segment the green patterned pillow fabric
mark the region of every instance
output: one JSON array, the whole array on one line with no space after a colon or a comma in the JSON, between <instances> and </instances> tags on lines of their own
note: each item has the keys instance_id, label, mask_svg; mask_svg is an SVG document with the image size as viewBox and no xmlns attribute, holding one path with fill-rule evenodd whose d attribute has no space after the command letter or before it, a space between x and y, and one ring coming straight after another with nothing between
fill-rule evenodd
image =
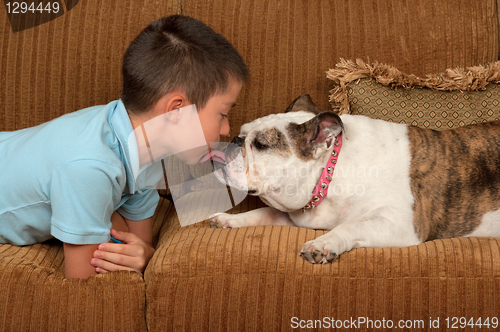
<instances>
[{"instance_id":1,"label":"green patterned pillow fabric","mask_svg":"<svg viewBox=\"0 0 500 332\"><path fill-rule=\"evenodd\" d=\"M500 79L500 61L485 67L475 67L464 69L447 70L444 74L429 75L424 79L411 75L407 75L390 66L377 64L369 65L360 60L354 62L342 60L336 67L328 72L328 77L337 84L331 92L330 99L334 108L340 113L358 114L393 122L410 124L421 127L442 130L482 122L500 120L500 87L497 83Z\"/></svg>"},{"instance_id":2,"label":"green patterned pillow fabric","mask_svg":"<svg viewBox=\"0 0 500 332\"><path fill-rule=\"evenodd\" d=\"M347 93L350 103L351 114L357 114L399 123L406 123L421 127L436 129L447 129L487 121L500 120L500 87L496 84L488 84L485 90L477 91L434 91L430 89L422 88L409 89L405 88L391 88L376 82L372 79L360 79L359 81L350 83L347 88Z\"/></svg>"}]
</instances>

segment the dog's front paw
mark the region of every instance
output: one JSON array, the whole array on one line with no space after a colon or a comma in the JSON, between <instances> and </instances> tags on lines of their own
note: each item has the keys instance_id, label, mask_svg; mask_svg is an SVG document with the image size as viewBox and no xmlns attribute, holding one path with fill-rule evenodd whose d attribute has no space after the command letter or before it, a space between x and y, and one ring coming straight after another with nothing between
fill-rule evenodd
<instances>
[{"instance_id":1,"label":"dog's front paw","mask_svg":"<svg viewBox=\"0 0 500 332\"><path fill-rule=\"evenodd\" d=\"M343 251L339 247L336 242L334 238L329 237L325 236L321 236L314 240L306 242L298 254L313 264L318 263L323 263L323 264L331 262L337 258Z\"/></svg>"},{"instance_id":2,"label":"dog's front paw","mask_svg":"<svg viewBox=\"0 0 500 332\"><path fill-rule=\"evenodd\" d=\"M226 228L241 227L246 226L246 217L240 214L217 213L209 217L212 228Z\"/></svg>"},{"instance_id":3,"label":"dog's front paw","mask_svg":"<svg viewBox=\"0 0 500 332\"><path fill-rule=\"evenodd\" d=\"M232 228L232 227L229 222L230 220L230 214L222 213L217 213L209 217L210 221L210 224L212 228Z\"/></svg>"}]
</instances>

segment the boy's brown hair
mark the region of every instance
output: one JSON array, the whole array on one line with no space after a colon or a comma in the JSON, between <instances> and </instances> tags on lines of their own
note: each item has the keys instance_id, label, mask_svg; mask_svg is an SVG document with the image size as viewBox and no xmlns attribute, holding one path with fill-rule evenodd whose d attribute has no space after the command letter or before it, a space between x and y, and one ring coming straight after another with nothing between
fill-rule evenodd
<instances>
[{"instance_id":1,"label":"boy's brown hair","mask_svg":"<svg viewBox=\"0 0 500 332\"><path fill-rule=\"evenodd\" d=\"M193 103L199 108L204 107L209 98L216 94L225 93L230 77L246 84L249 79L249 71L241 56L228 40L200 21L190 17L178 15L161 18L151 23L135 38L126 51L123 60L123 87L121 98L127 110L136 114L149 111L162 96L177 89L185 92L189 102Z\"/></svg>"}]
</instances>

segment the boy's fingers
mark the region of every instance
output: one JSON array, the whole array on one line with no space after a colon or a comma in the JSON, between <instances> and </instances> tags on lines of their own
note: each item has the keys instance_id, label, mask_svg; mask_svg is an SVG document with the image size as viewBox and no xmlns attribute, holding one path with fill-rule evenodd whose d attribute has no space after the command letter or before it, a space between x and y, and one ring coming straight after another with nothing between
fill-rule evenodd
<instances>
[{"instance_id":1,"label":"boy's fingers","mask_svg":"<svg viewBox=\"0 0 500 332\"><path fill-rule=\"evenodd\" d=\"M117 253L98 250L94 252L94 257L91 262L92 266L101 267L109 271L116 271L118 269L114 267L112 270L110 270L110 266L105 263L109 263L114 266L125 267L129 270L142 271L145 266L147 262L146 262L143 254L139 255L135 251L135 255L129 255L122 253ZM136 249L140 250L143 248L138 248ZM124 248L126 246L120 245Z\"/></svg>"},{"instance_id":2,"label":"boy's fingers","mask_svg":"<svg viewBox=\"0 0 500 332\"><path fill-rule=\"evenodd\" d=\"M105 258L103 255L107 253L112 253L121 255L130 256L134 257L139 255L143 255L143 249L141 246L130 244L103 243L98 246L98 250L94 251L94 257L99 258ZM102 257L97 256L100 254Z\"/></svg>"},{"instance_id":3,"label":"boy's fingers","mask_svg":"<svg viewBox=\"0 0 500 332\"><path fill-rule=\"evenodd\" d=\"M93 256L97 259L106 261L119 265L129 265L132 257L122 253L116 253L109 251L102 251L99 250L95 251Z\"/></svg>"},{"instance_id":4,"label":"boy's fingers","mask_svg":"<svg viewBox=\"0 0 500 332\"><path fill-rule=\"evenodd\" d=\"M109 273L107 272L110 272L100 267L96 267L96 272L99 274Z\"/></svg>"},{"instance_id":5,"label":"boy's fingers","mask_svg":"<svg viewBox=\"0 0 500 332\"><path fill-rule=\"evenodd\" d=\"M137 236L136 235L132 233L119 231L112 229L111 230L111 236L118 240L123 241L121 242L128 243L137 240Z\"/></svg>"},{"instance_id":6,"label":"boy's fingers","mask_svg":"<svg viewBox=\"0 0 500 332\"><path fill-rule=\"evenodd\" d=\"M101 273L112 272L122 270L135 271L139 271L129 266L125 266L118 264L113 263L113 262L102 259L94 259L96 258L92 259L91 264L96 267L96 272ZM102 271L104 272L99 272Z\"/></svg>"}]
</instances>

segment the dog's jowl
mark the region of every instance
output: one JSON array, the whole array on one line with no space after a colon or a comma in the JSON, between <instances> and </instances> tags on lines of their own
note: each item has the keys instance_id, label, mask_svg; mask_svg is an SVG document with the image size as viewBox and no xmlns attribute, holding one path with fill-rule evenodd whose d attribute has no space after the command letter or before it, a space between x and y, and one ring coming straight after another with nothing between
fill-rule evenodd
<instances>
[{"instance_id":1,"label":"dog's jowl","mask_svg":"<svg viewBox=\"0 0 500 332\"><path fill-rule=\"evenodd\" d=\"M238 214L219 213L211 217L213 227L238 227L262 225L285 225L330 230L330 232L304 244L299 254L312 263L328 263L347 250L359 247L377 247L414 245L428 240L461 236L500 236L500 122L492 122L443 131L436 131L371 119L363 116L341 115L319 109L306 94L293 101L284 113L270 115L243 125L236 149L231 151L232 158L226 158L227 164L217 173L220 180L260 197L269 207Z\"/></svg>"}]
</instances>

